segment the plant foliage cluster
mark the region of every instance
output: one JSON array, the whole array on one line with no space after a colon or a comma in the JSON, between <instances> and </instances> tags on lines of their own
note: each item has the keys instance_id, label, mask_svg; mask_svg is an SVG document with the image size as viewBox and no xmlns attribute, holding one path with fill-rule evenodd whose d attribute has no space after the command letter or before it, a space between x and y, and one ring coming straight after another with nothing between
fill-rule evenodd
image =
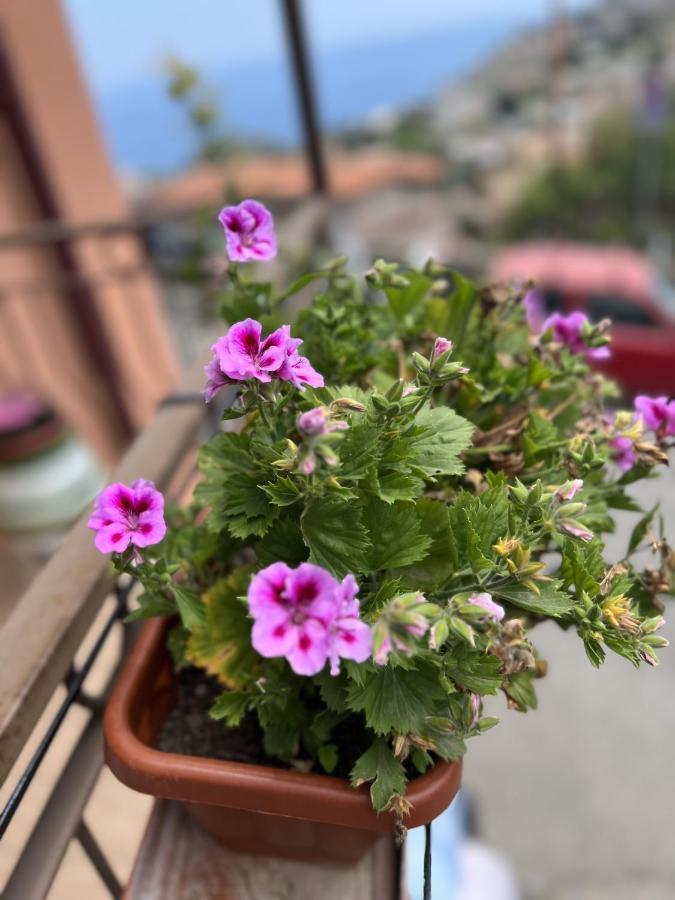
<instances>
[{"instance_id":1,"label":"plant foliage cluster","mask_svg":"<svg viewBox=\"0 0 675 900\"><path fill-rule=\"evenodd\" d=\"M304 340L303 351L325 378L326 386L301 391L286 382L245 383L224 414L225 426L200 451L201 478L192 507L170 513L169 532L152 559L136 564L127 553L122 565L142 579L145 591L133 616L177 615L169 643L178 665L196 664L221 681L224 689L211 714L234 727L247 715L258 716L267 753L290 764L348 776L354 784L369 783L374 807L406 812L405 782L440 759L453 760L464 754L466 740L497 723L482 713L482 697L503 693L510 708L525 711L536 706L535 682L547 668L532 642L533 627L549 618L581 639L592 665L600 666L608 649L636 664L656 661L662 610L658 594L671 588L670 554L655 510L643 513L627 491L632 482L648 476L659 457L655 444L623 475L611 462L605 401L613 387L590 370L583 356L533 339L526 328L520 291L498 287L479 289L456 272L431 262L418 271L378 261L363 281L347 273L342 258L277 293L271 284L246 282L236 273L222 293L222 315L228 324L253 316L269 330L287 319L285 301L311 284L314 296L292 327ZM285 659L264 659L252 649L246 594L253 573L278 560L294 566L308 559L339 577L355 573L363 618L372 628L375 658L361 663L347 660L336 678L326 670L311 678L294 675ZM606 561L602 535L614 529L614 510L634 510L637 524L622 559ZM311 438L298 429L298 415L321 405L341 427ZM487 594L507 612L500 621L469 600L478 593ZM638 568L631 559L649 541L658 557L654 569ZM454 348L437 352L437 336L451 338Z\"/></svg>"}]
</instances>

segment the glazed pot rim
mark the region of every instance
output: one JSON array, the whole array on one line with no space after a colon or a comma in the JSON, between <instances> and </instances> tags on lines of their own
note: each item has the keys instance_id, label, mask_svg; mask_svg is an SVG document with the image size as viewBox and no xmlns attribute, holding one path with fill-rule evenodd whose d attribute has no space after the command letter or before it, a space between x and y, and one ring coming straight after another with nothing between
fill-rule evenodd
<instances>
[{"instance_id":1,"label":"glazed pot rim","mask_svg":"<svg viewBox=\"0 0 675 900\"><path fill-rule=\"evenodd\" d=\"M268 814L385 832L391 831L395 823L393 813L378 814L373 810L367 786L353 788L346 779L319 773L306 773L257 764L192 756L160 750L145 742L135 728L136 712L145 705L156 682L155 676L166 654L165 638L170 619L152 619L145 623L116 683L104 715L105 758L110 768L121 781L131 788L160 797L233 809L246 809ZM405 823L409 828L428 823L446 808L460 787L462 760L451 762L437 761L433 768L409 782L405 798L413 805Z\"/></svg>"}]
</instances>

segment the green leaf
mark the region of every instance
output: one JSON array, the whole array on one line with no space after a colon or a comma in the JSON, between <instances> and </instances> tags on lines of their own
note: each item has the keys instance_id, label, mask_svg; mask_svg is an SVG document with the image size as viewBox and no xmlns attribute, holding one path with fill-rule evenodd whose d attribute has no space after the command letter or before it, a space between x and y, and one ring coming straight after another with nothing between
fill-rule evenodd
<instances>
[{"instance_id":1,"label":"green leaf","mask_svg":"<svg viewBox=\"0 0 675 900\"><path fill-rule=\"evenodd\" d=\"M206 617L204 605L199 595L173 583L172 588L176 600L176 604L183 624L186 629L191 632L200 626L204 625L206 621Z\"/></svg>"},{"instance_id":2,"label":"green leaf","mask_svg":"<svg viewBox=\"0 0 675 900\"><path fill-rule=\"evenodd\" d=\"M225 720L226 724L231 727L235 727L239 725L247 710L251 695L246 693L235 691L224 691L217 699L209 711L211 718L218 720Z\"/></svg>"},{"instance_id":3,"label":"green leaf","mask_svg":"<svg viewBox=\"0 0 675 900\"><path fill-rule=\"evenodd\" d=\"M421 533L421 524L414 506L404 503L388 504L373 498L364 510L364 523L368 531L371 545L367 558L369 571L377 571L382 569L401 568L424 559L431 544L431 538Z\"/></svg>"},{"instance_id":4,"label":"green leaf","mask_svg":"<svg viewBox=\"0 0 675 900\"><path fill-rule=\"evenodd\" d=\"M319 762L324 770L329 774L333 772L336 767L339 760L338 747L334 744L325 744L319 748L318 753Z\"/></svg>"},{"instance_id":5,"label":"green leaf","mask_svg":"<svg viewBox=\"0 0 675 900\"><path fill-rule=\"evenodd\" d=\"M453 340L456 352L460 350L462 345L476 296L475 286L456 271L451 271L453 282L453 290L448 298L435 298L427 305L427 319L429 326L435 333Z\"/></svg>"},{"instance_id":6,"label":"green leaf","mask_svg":"<svg viewBox=\"0 0 675 900\"><path fill-rule=\"evenodd\" d=\"M399 500L414 500L421 492L424 483L419 478L396 471L380 472L375 476L376 482L375 492L380 499L387 503L393 503Z\"/></svg>"},{"instance_id":7,"label":"green leaf","mask_svg":"<svg viewBox=\"0 0 675 900\"><path fill-rule=\"evenodd\" d=\"M632 531L629 542L626 556L629 557L635 551L647 534L652 524L655 515L658 509L660 504L656 503L654 507L641 518Z\"/></svg>"},{"instance_id":8,"label":"green leaf","mask_svg":"<svg viewBox=\"0 0 675 900\"><path fill-rule=\"evenodd\" d=\"M216 582L203 596L203 620L194 626L186 648L186 657L193 663L230 686L239 686L245 681L256 680L258 657L251 645L251 621L248 615L248 606L242 596L246 591L250 577L250 569L243 567Z\"/></svg>"},{"instance_id":9,"label":"green leaf","mask_svg":"<svg viewBox=\"0 0 675 900\"><path fill-rule=\"evenodd\" d=\"M459 686L467 690L481 694L495 694L501 686L504 676L500 673L501 661L496 657L488 654L481 656L465 645L453 648L445 657L445 670L448 676Z\"/></svg>"},{"instance_id":10,"label":"green leaf","mask_svg":"<svg viewBox=\"0 0 675 900\"><path fill-rule=\"evenodd\" d=\"M565 591L558 590L560 582L538 582L540 594L536 593L526 586L515 582L511 584L492 588L493 594L498 597L504 599L517 606L528 611L542 614L556 618L568 613L574 605L574 597Z\"/></svg>"},{"instance_id":11,"label":"green leaf","mask_svg":"<svg viewBox=\"0 0 675 900\"><path fill-rule=\"evenodd\" d=\"M377 738L370 747L356 762L350 774L350 779L352 786L357 787L362 784L372 782L370 792L373 805L378 812L386 810L395 796L401 796L405 793L406 779L404 767L401 761L396 758L384 738Z\"/></svg>"},{"instance_id":12,"label":"green leaf","mask_svg":"<svg viewBox=\"0 0 675 900\"><path fill-rule=\"evenodd\" d=\"M415 424L422 430L417 430L413 437L408 439L411 446L411 463L428 478L441 474L454 475L461 474L465 469L459 455L471 444L471 438L474 428L472 424L447 407L439 407L435 408L425 407L416 415Z\"/></svg>"},{"instance_id":13,"label":"green leaf","mask_svg":"<svg viewBox=\"0 0 675 900\"><path fill-rule=\"evenodd\" d=\"M519 711L524 712L529 708L536 710L538 703L533 681L533 674L530 672L520 672L509 676L504 685L504 689L509 698L516 703Z\"/></svg>"},{"instance_id":14,"label":"green leaf","mask_svg":"<svg viewBox=\"0 0 675 900\"><path fill-rule=\"evenodd\" d=\"M361 512L356 504L327 498L318 498L308 502L300 521L304 541L310 552L310 561L329 569L339 578L350 572L361 572L367 568L366 555L369 548L368 534L361 519Z\"/></svg>"},{"instance_id":15,"label":"green leaf","mask_svg":"<svg viewBox=\"0 0 675 900\"><path fill-rule=\"evenodd\" d=\"M450 530L449 508L446 504L439 501L423 498L416 503L415 509L419 522L419 532L430 539L429 548L422 562L409 564L401 574L410 585L421 589L429 589L438 585L451 575L455 567L453 561L453 539Z\"/></svg>"},{"instance_id":16,"label":"green leaf","mask_svg":"<svg viewBox=\"0 0 675 900\"><path fill-rule=\"evenodd\" d=\"M408 271L405 276L408 281L408 285L404 287L387 287L384 292L387 297L390 309L400 321L415 308L425 296L430 288L431 282L424 274L412 271Z\"/></svg>"},{"instance_id":17,"label":"green leaf","mask_svg":"<svg viewBox=\"0 0 675 900\"><path fill-rule=\"evenodd\" d=\"M174 600L156 593L146 591L137 598L138 608L133 610L125 617L124 621L128 623L149 618L166 616L175 614L176 610L176 605Z\"/></svg>"},{"instance_id":18,"label":"green leaf","mask_svg":"<svg viewBox=\"0 0 675 900\"><path fill-rule=\"evenodd\" d=\"M363 712L369 726L378 734L386 734L392 731L401 734L420 734L426 716L432 713L434 700L442 696L437 670L429 665L420 664L416 669L406 669L387 665L369 670L364 685L351 684L348 693L348 705L354 711Z\"/></svg>"},{"instance_id":19,"label":"green leaf","mask_svg":"<svg viewBox=\"0 0 675 900\"><path fill-rule=\"evenodd\" d=\"M340 478L362 478L369 472L378 456L377 452L380 436L380 431L376 426L366 423L359 423L351 426L345 433L339 447L341 466L338 473Z\"/></svg>"},{"instance_id":20,"label":"green leaf","mask_svg":"<svg viewBox=\"0 0 675 900\"><path fill-rule=\"evenodd\" d=\"M582 548L577 542L570 539L565 539L562 550L561 573L565 586L573 585L579 598L584 591L592 599L596 597L600 589L600 582L604 574L604 563L602 555L603 545L600 540L595 539Z\"/></svg>"},{"instance_id":21,"label":"green leaf","mask_svg":"<svg viewBox=\"0 0 675 900\"><path fill-rule=\"evenodd\" d=\"M275 506L283 507L291 505L300 499L301 495L300 489L294 481L288 476L279 477L276 482L271 482L260 487Z\"/></svg>"}]
</instances>

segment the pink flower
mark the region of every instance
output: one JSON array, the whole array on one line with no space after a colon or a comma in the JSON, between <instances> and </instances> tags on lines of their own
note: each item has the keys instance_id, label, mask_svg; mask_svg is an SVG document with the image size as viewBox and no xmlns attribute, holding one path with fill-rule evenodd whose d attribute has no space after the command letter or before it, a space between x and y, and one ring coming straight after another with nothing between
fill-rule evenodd
<instances>
[{"instance_id":1,"label":"pink flower","mask_svg":"<svg viewBox=\"0 0 675 900\"><path fill-rule=\"evenodd\" d=\"M204 372L207 377L207 381L201 393L202 393L207 403L211 401L218 391L223 387L232 383L232 380L225 375L221 369L219 359L214 346L212 358L204 368Z\"/></svg>"},{"instance_id":2,"label":"pink flower","mask_svg":"<svg viewBox=\"0 0 675 900\"><path fill-rule=\"evenodd\" d=\"M388 636L384 636L381 641L376 651L373 656L373 659L376 665L385 665L392 648L391 641Z\"/></svg>"},{"instance_id":3,"label":"pink flower","mask_svg":"<svg viewBox=\"0 0 675 900\"><path fill-rule=\"evenodd\" d=\"M289 337L286 346L286 355L277 376L282 380L289 381L303 391L307 385L313 387L324 387L324 377L314 369L307 358L298 354L297 349L302 343L301 339L293 338Z\"/></svg>"},{"instance_id":4,"label":"pink flower","mask_svg":"<svg viewBox=\"0 0 675 900\"><path fill-rule=\"evenodd\" d=\"M433 352L434 358L438 357L442 354L446 352L451 351L453 347L453 342L445 337L437 337L434 344L434 348Z\"/></svg>"},{"instance_id":5,"label":"pink flower","mask_svg":"<svg viewBox=\"0 0 675 900\"><path fill-rule=\"evenodd\" d=\"M582 489L584 483L582 479L577 478L566 483L556 490L554 497L561 501L569 501L575 496L578 491Z\"/></svg>"},{"instance_id":6,"label":"pink flower","mask_svg":"<svg viewBox=\"0 0 675 900\"><path fill-rule=\"evenodd\" d=\"M221 372L231 380L240 381L254 378L264 383L270 382L285 361L287 344L290 339L290 328L286 324L262 340L262 325L258 321L249 318L231 326L224 336L218 339L212 348L220 367Z\"/></svg>"},{"instance_id":7,"label":"pink flower","mask_svg":"<svg viewBox=\"0 0 675 900\"><path fill-rule=\"evenodd\" d=\"M611 455L619 470L623 472L630 470L635 465L636 459L636 454L633 440L629 437L624 435L619 434L609 440L609 445L611 449Z\"/></svg>"},{"instance_id":8,"label":"pink flower","mask_svg":"<svg viewBox=\"0 0 675 900\"><path fill-rule=\"evenodd\" d=\"M331 665L331 675L336 676L339 672L339 658L351 659L357 662L363 662L370 656L372 645L372 637L369 627L359 619L359 603L356 597L359 588L353 575L348 574L337 588L336 595L337 606L336 615L330 627L329 636L329 657Z\"/></svg>"},{"instance_id":9,"label":"pink flower","mask_svg":"<svg viewBox=\"0 0 675 900\"><path fill-rule=\"evenodd\" d=\"M536 333L541 332L546 319L545 310L545 301L540 291L532 289L527 292L522 301L526 320L531 332Z\"/></svg>"},{"instance_id":10,"label":"pink flower","mask_svg":"<svg viewBox=\"0 0 675 900\"><path fill-rule=\"evenodd\" d=\"M231 260L241 262L272 259L277 254L277 244L272 215L263 204L249 198L236 206L229 206L222 209L218 218L225 231L227 251Z\"/></svg>"},{"instance_id":11,"label":"pink flower","mask_svg":"<svg viewBox=\"0 0 675 900\"><path fill-rule=\"evenodd\" d=\"M211 399L222 386L230 382L254 379L264 383L270 382L274 377L291 382L302 390L308 384L314 387L324 386L323 377L313 369L308 360L296 352L302 341L291 336L289 326L285 324L263 339L261 322L249 318L233 325L212 347L214 357L205 369L208 380L203 392L207 400Z\"/></svg>"},{"instance_id":12,"label":"pink flower","mask_svg":"<svg viewBox=\"0 0 675 900\"><path fill-rule=\"evenodd\" d=\"M338 674L340 657L363 661L370 653L370 630L359 618L356 581L350 574L340 585L328 571L312 563L302 563L295 570L280 562L271 565L255 575L250 584L248 594L249 609L255 620L252 633L252 643L257 652L266 657L285 657L296 675L316 675L330 658L332 674Z\"/></svg>"},{"instance_id":13,"label":"pink flower","mask_svg":"<svg viewBox=\"0 0 675 900\"><path fill-rule=\"evenodd\" d=\"M469 597L467 601L468 603L482 608L490 618L500 621L504 618L505 612L502 606L493 601L491 595L486 592L474 594Z\"/></svg>"},{"instance_id":14,"label":"pink flower","mask_svg":"<svg viewBox=\"0 0 675 900\"><path fill-rule=\"evenodd\" d=\"M560 524L567 533L586 542L590 541L593 537L593 533L580 523L570 519L564 519L559 522Z\"/></svg>"},{"instance_id":15,"label":"pink flower","mask_svg":"<svg viewBox=\"0 0 675 900\"><path fill-rule=\"evenodd\" d=\"M584 340L583 333L589 326L589 320L584 313L576 311L568 315L564 315L558 312L553 313L542 324L541 334L552 331L553 340L568 347L572 352L582 354L593 360L608 359L611 354L609 348L605 346L599 347L589 347Z\"/></svg>"},{"instance_id":16,"label":"pink flower","mask_svg":"<svg viewBox=\"0 0 675 900\"><path fill-rule=\"evenodd\" d=\"M474 726L476 725L480 718L481 708L481 698L479 694L475 693L471 693L470 697L470 701L472 713L472 720L471 725Z\"/></svg>"},{"instance_id":17,"label":"pink flower","mask_svg":"<svg viewBox=\"0 0 675 900\"><path fill-rule=\"evenodd\" d=\"M637 412L642 415L645 425L654 431L667 435L675 435L675 400L664 396L654 398L641 395L635 398L634 405Z\"/></svg>"},{"instance_id":18,"label":"pink flower","mask_svg":"<svg viewBox=\"0 0 675 900\"><path fill-rule=\"evenodd\" d=\"M305 412L298 416L297 423L299 430L305 435L311 437L317 437L348 428L348 423L343 420L331 420L329 411L326 407L320 406Z\"/></svg>"},{"instance_id":19,"label":"pink flower","mask_svg":"<svg viewBox=\"0 0 675 900\"><path fill-rule=\"evenodd\" d=\"M166 525L164 519L164 499L162 494L156 490L153 483L142 479L136 479L130 487L119 482L105 488L96 498L93 512L87 526L96 532L95 543L98 550L103 553L116 552L123 552L131 545L137 548L143 548L161 542L166 532Z\"/></svg>"}]
</instances>

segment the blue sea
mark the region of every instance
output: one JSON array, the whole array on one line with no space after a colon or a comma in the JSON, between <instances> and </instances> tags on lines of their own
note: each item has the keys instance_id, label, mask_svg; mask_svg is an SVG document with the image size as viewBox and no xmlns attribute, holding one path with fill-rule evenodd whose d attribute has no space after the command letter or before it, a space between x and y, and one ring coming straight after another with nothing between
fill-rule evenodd
<instances>
[{"instance_id":1,"label":"blue sea","mask_svg":"<svg viewBox=\"0 0 675 900\"><path fill-rule=\"evenodd\" d=\"M312 61L322 130L329 133L361 122L381 109L405 108L431 100L446 84L468 73L517 30L518 26L507 21L472 27L463 26L446 32L332 51ZM159 76L97 94L94 99L112 157L120 171L137 174L168 174L187 165L195 157L195 139L182 111L168 97L163 79ZM202 80L216 93L226 130L235 137L291 149L300 145L302 139L290 70L286 58L228 68L202 68Z\"/></svg>"}]
</instances>

